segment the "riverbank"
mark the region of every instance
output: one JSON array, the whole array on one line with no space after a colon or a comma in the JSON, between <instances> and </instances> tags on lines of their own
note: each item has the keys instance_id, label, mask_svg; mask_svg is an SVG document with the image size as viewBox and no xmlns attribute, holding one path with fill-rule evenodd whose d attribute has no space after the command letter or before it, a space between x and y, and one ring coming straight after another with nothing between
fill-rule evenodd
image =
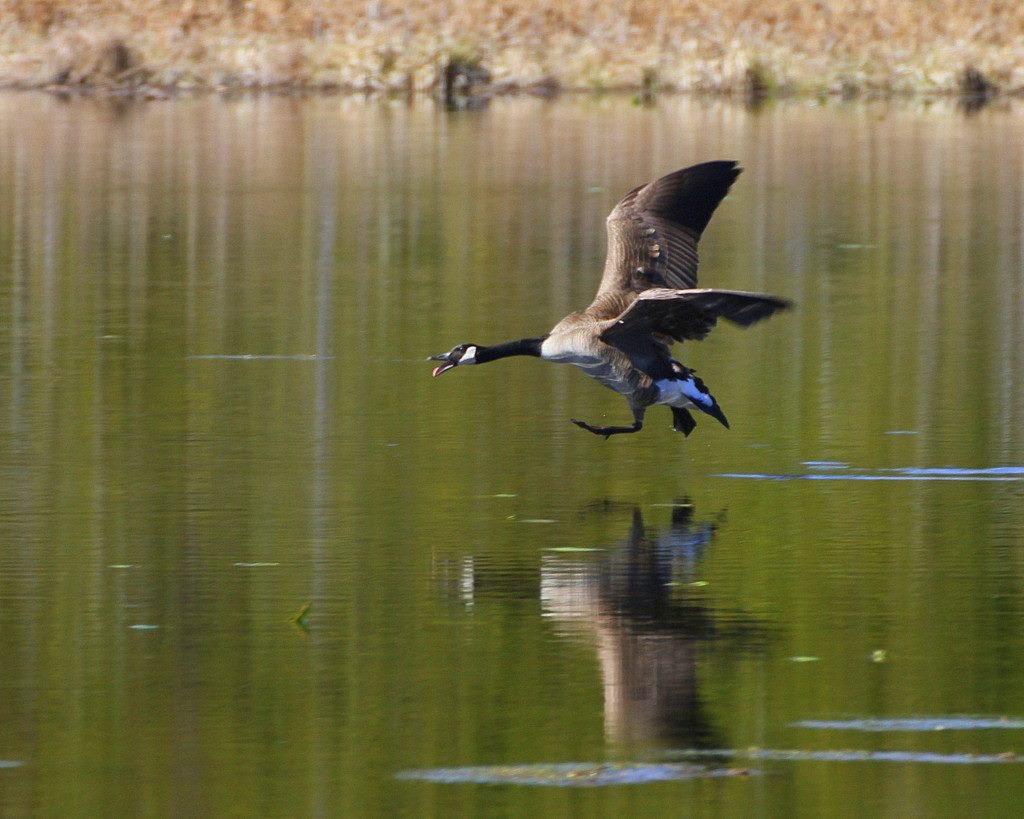
<instances>
[{"instance_id":1,"label":"riverbank","mask_svg":"<svg viewBox=\"0 0 1024 819\"><path fill-rule=\"evenodd\" d=\"M0 0L0 85L11 88L74 88L161 93L180 90L284 89L394 93L477 93L633 90L645 94L683 92L756 95L967 94L1024 94L1024 4L1009 0L982 0L967 5L957 0L819 0L724 0L718 3L611 2L607 0L527 0L399 3L382 0L296 3L291 0L192 0L180 5L155 2Z\"/></svg>"}]
</instances>

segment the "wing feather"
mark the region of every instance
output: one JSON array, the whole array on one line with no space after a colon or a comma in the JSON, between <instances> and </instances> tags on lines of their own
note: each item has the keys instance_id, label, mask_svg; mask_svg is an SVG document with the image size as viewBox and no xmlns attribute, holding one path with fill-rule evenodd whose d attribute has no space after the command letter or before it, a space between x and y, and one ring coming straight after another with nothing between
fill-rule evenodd
<instances>
[{"instance_id":1,"label":"wing feather","mask_svg":"<svg viewBox=\"0 0 1024 819\"><path fill-rule=\"evenodd\" d=\"M707 336L720 318L743 327L747 327L791 305L789 301L770 295L732 290L655 288L642 291L633 303L602 331L600 340L625 352L638 367L645 368L655 348L663 348L667 341L701 340Z\"/></svg>"},{"instance_id":2,"label":"wing feather","mask_svg":"<svg viewBox=\"0 0 1024 819\"><path fill-rule=\"evenodd\" d=\"M624 290L638 293L651 288L693 288L697 281L698 256L697 244L713 213L741 171L735 161L713 161L681 169L631 191L617 204L607 219L608 249L605 268L598 292L598 297L610 291Z\"/></svg>"}]
</instances>

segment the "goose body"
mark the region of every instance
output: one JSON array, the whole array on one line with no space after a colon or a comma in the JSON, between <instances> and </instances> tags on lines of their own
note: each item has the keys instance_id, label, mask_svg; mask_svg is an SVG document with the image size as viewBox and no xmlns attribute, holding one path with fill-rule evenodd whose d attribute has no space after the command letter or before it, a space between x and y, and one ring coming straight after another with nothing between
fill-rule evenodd
<instances>
[{"instance_id":1,"label":"goose body","mask_svg":"<svg viewBox=\"0 0 1024 819\"><path fill-rule=\"evenodd\" d=\"M608 249L603 275L594 300L587 308L567 315L545 335L488 346L465 342L431 359L443 362L432 370L435 377L458 366L483 363L516 355L534 356L550 362L572 364L603 385L626 397L634 419L631 426L595 426L573 419L577 426L604 437L640 431L647 407L664 403L672 410L674 429L688 435L696 425L690 410L704 412L728 427L727 419L709 390L693 371L672 357L669 346L675 341L703 340L720 317L744 328L790 305L776 296L742 291L697 288L697 243L712 214L741 171L733 161L713 161L681 169L631 191L616 206L607 219Z\"/></svg>"}]
</instances>

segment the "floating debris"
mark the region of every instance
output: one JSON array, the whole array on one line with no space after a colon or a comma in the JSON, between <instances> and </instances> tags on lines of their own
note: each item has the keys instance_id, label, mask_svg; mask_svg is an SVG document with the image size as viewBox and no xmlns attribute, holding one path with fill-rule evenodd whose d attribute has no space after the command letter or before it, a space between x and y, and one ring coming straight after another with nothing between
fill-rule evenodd
<instances>
[{"instance_id":1,"label":"floating debris","mask_svg":"<svg viewBox=\"0 0 1024 819\"><path fill-rule=\"evenodd\" d=\"M151 624L139 623L137 624L133 624L128 627L132 630L141 631L157 630L161 627L159 625Z\"/></svg>"},{"instance_id":2,"label":"floating debris","mask_svg":"<svg viewBox=\"0 0 1024 819\"><path fill-rule=\"evenodd\" d=\"M107 568L118 570L124 570L134 568L134 564L110 564Z\"/></svg>"},{"instance_id":3,"label":"floating debris","mask_svg":"<svg viewBox=\"0 0 1024 819\"><path fill-rule=\"evenodd\" d=\"M692 763L561 763L549 765L535 764L478 766L401 771L395 777L404 780L416 780L448 784L483 784L564 787L592 787L742 776L760 774L758 770L713 767Z\"/></svg>"},{"instance_id":4,"label":"floating debris","mask_svg":"<svg viewBox=\"0 0 1024 819\"><path fill-rule=\"evenodd\" d=\"M808 663L817 662L821 659L816 656L806 655L800 655L796 656L793 656L788 659L792 662L799 663Z\"/></svg>"},{"instance_id":5,"label":"floating debris","mask_svg":"<svg viewBox=\"0 0 1024 819\"><path fill-rule=\"evenodd\" d=\"M887 652L883 649L875 649L870 656L871 661L877 663L881 663L886 662L887 658Z\"/></svg>"},{"instance_id":6,"label":"floating debris","mask_svg":"<svg viewBox=\"0 0 1024 819\"><path fill-rule=\"evenodd\" d=\"M881 718L870 718L843 720L806 720L792 723L793 727L821 730L845 730L865 732L925 732L949 730L1024 730L1024 719L1003 717L996 718L956 715L945 717Z\"/></svg>"},{"instance_id":7,"label":"floating debris","mask_svg":"<svg viewBox=\"0 0 1024 819\"><path fill-rule=\"evenodd\" d=\"M22 760L12 760L0 759L0 769L9 769L21 767L25 764Z\"/></svg>"},{"instance_id":8,"label":"floating debris","mask_svg":"<svg viewBox=\"0 0 1024 819\"><path fill-rule=\"evenodd\" d=\"M554 519L530 518L523 518L518 521L522 523L539 524L551 524L558 522Z\"/></svg>"},{"instance_id":9,"label":"floating debris","mask_svg":"<svg viewBox=\"0 0 1024 819\"><path fill-rule=\"evenodd\" d=\"M311 604L307 602L289 619L289 621L305 631L309 631L310 619Z\"/></svg>"}]
</instances>

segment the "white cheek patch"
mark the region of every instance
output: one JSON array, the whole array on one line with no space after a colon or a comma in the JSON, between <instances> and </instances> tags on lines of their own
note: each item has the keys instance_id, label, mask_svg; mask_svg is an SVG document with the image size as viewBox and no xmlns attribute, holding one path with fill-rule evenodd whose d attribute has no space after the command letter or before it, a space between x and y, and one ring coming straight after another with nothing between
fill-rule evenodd
<instances>
[{"instance_id":1,"label":"white cheek patch","mask_svg":"<svg viewBox=\"0 0 1024 819\"><path fill-rule=\"evenodd\" d=\"M476 359L477 346L469 346L459 360L459 365L477 364Z\"/></svg>"}]
</instances>

